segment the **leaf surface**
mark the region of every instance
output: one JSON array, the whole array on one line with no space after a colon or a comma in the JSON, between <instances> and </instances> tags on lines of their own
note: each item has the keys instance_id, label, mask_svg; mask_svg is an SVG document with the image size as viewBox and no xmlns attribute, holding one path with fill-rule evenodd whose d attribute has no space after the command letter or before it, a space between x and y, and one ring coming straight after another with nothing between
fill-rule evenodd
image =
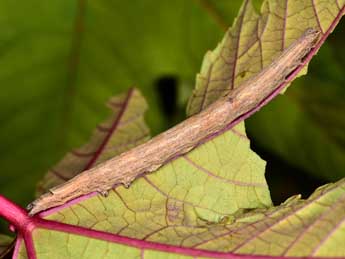
<instances>
[{"instance_id":1,"label":"leaf surface","mask_svg":"<svg viewBox=\"0 0 345 259\"><path fill-rule=\"evenodd\" d=\"M265 167L265 162L250 150L250 143L247 137L243 126L239 125L223 134L212 138L189 153L170 162L154 173L140 177L127 189L121 185L113 189L107 194L107 198L94 194L85 197L69 207L58 212L53 209L51 212L44 213L50 220L59 221L64 218L63 223L88 228L99 231L104 231L132 238L144 238L148 240L151 235L155 238L155 233L163 230L174 231L174 227L187 231L192 230L195 226L212 224L229 220L249 209L269 207L272 205L267 184L264 177ZM73 158L73 163L66 163L66 157L61 163L70 175L80 172L80 168L84 168L85 160ZM133 105L129 115L143 113L142 105ZM123 140L122 136L118 134L112 134L113 143L118 139ZM141 134L143 125L132 132ZM107 153L107 149L100 149L100 157ZM130 102L127 108L131 107ZM141 119L140 124L144 123ZM139 96L142 103L142 97Z\"/></svg>"},{"instance_id":2,"label":"leaf surface","mask_svg":"<svg viewBox=\"0 0 345 259\"><path fill-rule=\"evenodd\" d=\"M159 105L160 99L155 90L157 79L168 75L175 76L183 81L185 86L192 85L193 78L200 65L203 53L217 42L222 32L219 25L224 26L232 20L236 14L241 1L215 0L211 2L206 1L164 0L160 1L152 0L136 1L129 4L123 1L109 0L92 1L78 0L52 0L48 3L40 0L14 2L10 0L2 0L0 4L0 85L6 88L0 96L0 115L1 119L0 136L1 145L0 152L0 188L5 195L23 204L31 201L38 180L42 177L41 173L46 171L68 151L85 143L95 126L107 117L107 111L102 105L111 97L135 85L139 87L152 106L148 114L149 125L155 134L164 128L164 118ZM19 188L22 192L13 192Z\"/></svg>"},{"instance_id":3,"label":"leaf surface","mask_svg":"<svg viewBox=\"0 0 345 259\"><path fill-rule=\"evenodd\" d=\"M266 209L272 204L264 177L264 162L249 150L249 142L243 133L243 124L232 132L228 131L201 145L184 156L179 157L151 174L143 176L134 182L130 188L119 186L110 192L107 198L94 193L71 202L63 206L43 213L33 220L35 229L30 235L31 242L26 235L26 252L20 236L18 239L15 258L25 258L27 251L30 256L35 255L39 258L50 256L57 258L80 257L87 258L96 255L105 258L120 254L130 257L155 258L166 258L167 254L172 258L190 257L231 258L242 253L246 254L267 255L301 254L306 256L319 255L333 256L336 250L342 257L345 251L332 249L339 240L343 240L343 203L342 195L344 191L343 181L319 189L307 202L295 197L279 207ZM308 240L308 246L293 250L293 245L300 245L299 237L310 230L314 231L314 224L323 223L326 216L336 208L340 218L332 218L331 227L321 227L326 232L319 235L324 238L313 243ZM246 210L256 210L251 213ZM290 238L298 235L297 239ZM311 246L315 247L310 251Z\"/></svg>"},{"instance_id":4,"label":"leaf surface","mask_svg":"<svg viewBox=\"0 0 345 259\"><path fill-rule=\"evenodd\" d=\"M344 22L337 25L337 36L329 39L312 62L307 77L303 77L295 81L287 93L273 101L270 106L266 106L258 113L247 121L247 129L251 137L263 147L281 156L291 164L300 167L321 179L336 180L345 176L345 122L343 114L345 114L345 81L343 75L345 67L345 56L339 46L332 43L344 34L345 30ZM271 121L280 121L280 123L268 123ZM268 137L270 141L266 142Z\"/></svg>"},{"instance_id":5,"label":"leaf surface","mask_svg":"<svg viewBox=\"0 0 345 259\"><path fill-rule=\"evenodd\" d=\"M144 175L137 180L127 189L121 185L110 191L110 198L105 200L109 205L114 206L119 210L123 209L125 213L128 207L132 211L141 215L142 221L134 223L137 228L145 228L149 231L153 232L164 224L170 215L166 215L171 207L171 221L178 220L183 210L189 211L191 221L199 219L212 222L219 221L223 216L231 215L246 209L271 206L269 191L264 176L265 162L250 150L250 141L235 128L236 136L227 132L201 145L187 154L168 163L152 174ZM103 214L103 204L97 197L85 200L85 206L92 206L85 210L95 212L93 223L97 223L98 217L96 211L100 209L99 215ZM71 224L75 224L74 213L70 214L67 209L65 218L70 218ZM157 219L150 223L151 229L148 222L157 214ZM128 230L122 230L131 232L133 226L127 226ZM158 209L161 213L150 210ZM85 217L91 216L86 213Z\"/></svg>"},{"instance_id":6,"label":"leaf surface","mask_svg":"<svg viewBox=\"0 0 345 259\"><path fill-rule=\"evenodd\" d=\"M266 163L250 150L250 144L241 125L212 139L196 148L187 154L168 163L154 173L140 177L128 188L119 186L110 191L106 198L98 194L94 193L76 200L64 206L43 213L39 216L48 219L47 224L52 224L57 228L69 226L80 229L100 232L107 235L110 239L96 240L90 236L82 234L62 232L58 229L45 228L38 220L36 228L32 236L35 249L27 249L39 258L49 257L62 258L74 258L78 257L89 258L111 258L120 253L132 258L141 253L146 253L149 258L163 253L136 248L128 250L122 243L116 244L112 242L129 242L130 238L172 245L179 245L182 241L180 232L194 240L193 235L204 233L208 237L209 226L231 222L234 218L247 210L272 206L264 174ZM25 258L27 253L19 237L14 258ZM79 159L74 162L82 165L84 161ZM123 253L122 248L129 251ZM69 240L67 247L65 240Z\"/></svg>"},{"instance_id":7,"label":"leaf surface","mask_svg":"<svg viewBox=\"0 0 345 259\"><path fill-rule=\"evenodd\" d=\"M220 97L228 93L242 82L258 73L266 66L295 40L300 37L304 30L308 28L315 28L320 30L321 34L327 36L334 28L343 14L345 2L333 0L327 1L313 1L307 0L303 1L269 0L263 2L260 16L256 11L250 0L245 0L243 4L240 12L233 25L226 33L222 41L214 51L209 51L206 55L204 59L200 74L197 75L195 90L189 101L187 109L187 114L192 115L199 112Z\"/></svg>"},{"instance_id":8,"label":"leaf surface","mask_svg":"<svg viewBox=\"0 0 345 259\"><path fill-rule=\"evenodd\" d=\"M146 102L138 90L132 89L121 95L111 98L108 105L112 111L111 118L97 127L90 140L87 144L80 148L69 153L54 167L49 171L40 183L38 187L38 194L41 194L53 187L63 183L72 178L81 172L86 170L137 145L141 144L149 138L149 130L144 121L144 114L147 109Z\"/></svg>"},{"instance_id":9,"label":"leaf surface","mask_svg":"<svg viewBox=\"0 0 345 259\"><path fill-rule=\"evenodd\" d=\"M208 141L187 154L167 164L154 173L140 177L128 189L120 185L110 192L106 198L94 193L71 202L65 205L40 214L45 220L40 219L36 223L36 229L32 235L34 247L28 251L40 258L51 256L64 258L91 257L110 258L120 253L132 258L140 256L144 258L186 257L230 258L241 254L274 256L278 255L321 256L343 256L345 251L332 249L335 243L343 239L342 232L344 181L321 188L306 202L295 196L281 206L270 208L270 201L263 175L263 170L257 170L263 161L250 151L248 139L242 134L243 127L239 126ZM305 233L319 230L319 222L323 223L325 215L329 215L334 220L330 226L322 226L321 240L310 242L310 236ZM23 244L18 243L16 258L26 258L26 252ZM336 210L337 219L331 216L333 210ZM328 241L335 234L334 241ZM249 167L253 170L244 170Z\"/></svg>"},{"instance_id":10,"label":"leaf surface","mask_svg":"<svg viewBox=\"0 0 345 259\"><path fill-rule=\"evenodd\" d=\"M13 238L10 237L2 234L0 234L0 258L4 258L9 252L11 249L13 242Z\"/></svg>"},{"instance_id":11,"label":"leaf surface","mask_svg":"<svg viewBox=\"0 0 345 259\"><path fill-rule=\"evenodd\" d=\"M308 27L318 28L323 35L320 40L321 43L334 28L345 11L345 1L312 1L308 0L300 1L273 0L263 2L260 17L250 1L245 1L241 11L232 28L228 30L223 40L215 50L206 54L201 70L196 79L196 87L187 107L187 114L191 115L199 112L220 97L239 85L243 81L256 74L268 64ZM275 101L273 105L267 108L250 120L250 133L262 146L279 154L290 162L303 168L314 174L333 180L343 176L345 168L344 155L344 145L333 135L342 136L343 129L342 122L336 114L342 106L341 98L344 94L343 87L329 86L325 89L327 83L339 81L340 73L326 81L325 76L315 76L326 73L317 70L314 74L314 82L310 77L297 82L300 87ZM323 64L318 64L321 71L335 61L322 56L320 59ZM323 125L322 121L326 121L339 129L329 137L329 127ZM272 125L271 121L283 121ZM309 143L301 146L301 141ZM300 75L307 73L305 69ZM326 148L329 152L324 154ZM275 134L279 131L283 134Z\"/></svg>"},{"instance_id":12,"label":"leaf surface","mask_svg":"<svg viewBox=\"0 0 345 259\"><path fill-rule=\"evenodd\" d=\"M141 215L145 210L138 211L129 203L125 203L119 208L111 206L107 208L109 199L116 204L117 194L110 194L109 198L94 196L98 203L103 203L103 212L98 214L100 206L95 207L84 201L69 205L62 210L53 212L50 216L44 216L50 221L37 222L37 228L32 234L37 258L113 258L118 255L134 258L138 257L145 258L237 258L256 258L255 255L264 255L268 258L279 258L293 256L307 258L345 258L345 248L343 244L345 229L345 179L319 188L306 200L302 200L298 195L290 198L286 202L279 206L266 209L259 209L230 218L222 218L219 222L192 221L186 209L182 211L167 205L174 213L165 215L167 224L163 223L156 231L151 232L147 230L158 223L159 215L170 212L164 212L164 206L152 206L150 220L145 226L136 226L145 216ZM18 243L16 258L27 258L23 243ZM128 233L132 233L135 239L123 237ZM175 222L171 222L171 217L175 217ZM98 223L93 221L98 216Z\"/></svg>"}]
</instances>

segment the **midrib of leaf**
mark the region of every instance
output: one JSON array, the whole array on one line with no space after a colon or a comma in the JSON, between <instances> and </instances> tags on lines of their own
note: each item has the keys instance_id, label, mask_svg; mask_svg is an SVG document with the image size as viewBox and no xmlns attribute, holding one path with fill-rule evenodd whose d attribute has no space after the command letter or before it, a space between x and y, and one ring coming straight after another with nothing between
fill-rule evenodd
<instances>
[{"instance_id":1,"label":"midrib of leaf","mask_svg":"<svg viewBox=\"0 0 345 259\"><path fill-rule=\"evenodd\" d=\"M62 109L62 128L59 139L59 143L61 143L61 147L65 148L67 144L67 137L71 122L71 112L73 108L73 102L75 98L76 93L76 89L78 69L80 62L81 49L84 31L84 23L86 7L86 0L76 0L76 16L74 22L71 43L71 48L69 58L67 62L67 75L64 98L65 100Z\"/></svg>"},{"instance_id":2,"label":"midrib of leaf","mask_svg":"<svg viewBox=\"0 0 345 259\"><path fill-rule=\"evenodd\" d=\"M172 245L167 245L149 241L126 237L116 234L109 233L102 230L98 230L90 229L82 226L78 226L47 219L37 218L34 222L34 228L45 230L50 230L55 231L107 241L143 250L145 249L190 256L221 258L262 258L262 256L256 255L239 254L235 253L242 245L237 248L231 250L231 252L223 252L211 251L203 249L197 249L198 245L191 247L179 247ZM288 221L289 217L293 216L304 210L314 205L338 188L343 189L344 181L340 181L330 188L326 188L326 190L319 190L319 193L314 197L310 197L307 201L300 200L301 204L294 204L294 201L286 207L278 208L266 214L264 218L271 217L280 213L280 210L289 209L292 211L281 217L278 216L277 221L263 229L264 230L249 236L249 239L245 239L242 244L247 244L252 239L259 239L261 234L282 222ZM339 205L343 204L344 194L341 194L336 200L333 205L329 207L312 222L310 224L297 238L315 225L315 222L321 221L323 217ZM31 254L35 255L35 250L34 243L30 244L32 240L31 233L28 233L27 239L25 244L30 246L28 249ZM246 224L242 227L233 230L230 232L236 232L244 228L255 227L255 224L264 220L259 220L252 223ZM299 258L282 255L277 256L265 256L265 258ZM333 231L324 237L321 245L330 238ZM338 225L344 223L344 220L334 226L336 230ZM212 240L214 241L221 236L215 236ZM305 256L302 258L314 258L310 255L309 256ZM226 236L232 233L225 233Z\"/></svg>"},{"instance_id":3,"label":"midrib of leaf","mask_svg":"<svg viewBox=\"0 0 345 259\"><path fill-rule=\"evenodd\" d=\"M232 259L236 258L243 259L259 259L264 258L260 255L241 255L232 253L224 252L211 251L199 249L189 248L178 246L167 245L159 243L136 239L122 236L100 231L89 229L82 227L49 220L40 219L35 225L40 229L67 233L73 235L77 235L110 242L127 246L143 250L151 250L181 255L182 256L204 257L228 259ZM29 258L36 258L36 253L34 243L31 237L28 236L24 238L26 249L28 250ZM294 257L266 256L263 257L267 259L292 258L296 258ZM17 252L23 244L23 241L20 245L16 245ZM13 257L18 259L18 255ZM307 259L312 257L303 257ZM20 241L24 240L19 239Z\"/></svg>"}]
</instances>

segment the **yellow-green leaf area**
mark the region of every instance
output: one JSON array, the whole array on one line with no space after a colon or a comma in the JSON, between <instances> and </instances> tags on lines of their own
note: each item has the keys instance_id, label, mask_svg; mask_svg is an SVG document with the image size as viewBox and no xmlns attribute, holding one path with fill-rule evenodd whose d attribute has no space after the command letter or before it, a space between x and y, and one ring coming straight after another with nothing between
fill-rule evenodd
<instances>
[{"instance_id":1,"label":"yellow-green leaf area","mask_svg":"<svg viewBox=\"0 0 345 259\"><path fill-rule=\"evenodd\" d=\"M156 235L156 231L163 230L173 232L178 229L184 233L205 232L207 224L212 224L231 221L233 215L242 213L244 210L268 207L272 205L268 188L264 175L266 163L250 150L250 142L242 133L243 128L237 127L214 138L199 146L187 154L168 163L152 174L145 175L136 180L128 189L120 186L112 190L107 198L97 195L61 210L55 214L48 216L49 219L58 220L62 222L115 233L130 237L158 242L178 244L183 240L166 238L161 235Z\"/></svg>"},{"instance_id":2,"label":"yellow-green leaf area","mask_svg":"<svg viewBox=\"0 0 345 259\"><path fill-rule=\"evenodd\" d=\"M237 219L235 223L227 226L227 234L221 235L217 238L207 241L197 247L202 249L213 250L220 250L243 254L253 254L287 256L317 256L322 257L345 256L345 246L338 246L345 239L345 227L344 223L345 213L345 181L342 180L336 183L324 186L315 191L313 195L307 200L303 200L298 196L294 196L280 206L247 214ZM227 243L226 249L221 249L225 247Z\"/></svg>"},{"instance_id":3,"label":"yellow-green leaf area","mask_svg":"<svg viewBox=\"0 0 345 259\"><path fill-rule=\"evenodd\" d=\"M13 240L14 239L6 235L0 234L0 258L2 258L4 252L5 254L11 244Z\"/></svg>"},{"instance_id":4,"label":"yellow-green leaf area","mask_svg":"<svg viewBox=\"0 0 345 259\"><path fill-rule=\"evenodd\" d=\"M345 248L342 244L345 237L345 178L336 183L323 186L319 188L305 201L298 195L290 198L280 206L262 209L257 209L249 212L236 215L231 222L223 222L192 225L185 221L180 225L176 224L156 230L153 234L147 235L138 239L169 244L181 247L229 253L252 255L305 257L345 257ZM136 258L140 256L146 258L183 258L189 254L186 250L177 252L181 254L169 253L161 247L156 251L152 251L152 245L142 249L141 241L129 242L104 241L104 238L88 237L65 230L54 231L41 228L34 230L33 237L34 243L37 250L38 258L87 258L91 255L95 258L107 258L108 254L116 258L125 254L130 258ZM108 198L101 198L103 202L107 199L112 199L113 195ZM115 231L108 224L108 231ZM25 253L21 252L22 258L26 258ZM125 234L118 230L119 235ZM85 228L91 229L92 225Z\"/></svg>"},{"instance_id":5,"label":"yellow-green leaf area","mask_svg":"<svg viewBox=\"0 0 345 259\"><path fill-rule=\"evenodd\" d=\"M104 161L122 153L148 140L149 136L149 130L144 121L144 114L147 109L147 104L144 98L138 90L134 89L130 90L117 96L112 97L108 103L111 113L108 120L97 126L88 143L80 148L70 152L56 165L48 171L44 178L39 184L37 190L37 194L41 194L53 187L63 183L85 170L89 169Z\"/></svg>"},{"instance_id":6,"label":"yellow-green leaf area","mask_svg":"<svg viewBox=\"0 0 345 259\"><path fill-rule=\"evenodd\" d=\"M161 258L168 259L191 259L196 257L148 249L142 249L121 244L109 242L67 233L55 231L51 231L44 229L39 229L34 232L34 236L37 259L45 259L49 258L60 259L64 259L68 258L72 259L76 258L91 259L95 259L99 258L106 259L122 258L135 259L157 259ZM20 253L17 259L23 259L28 257L24 253ZM201 259L206 257L197 257Z\"/></svg>"},{"instance_id":7,"label":"yellow-green leaf area","mask_svg":"<svg viewBox=\"0 0 345 259\"><path fill-rule=\"evenodd\" d=\"M191 115L199 112L220 97L240 85L240 83L258 73L266 66L295 40L299 38L304 31L308 28L315 28L321 31L321 35L325 34L329 29L336 19L344 5L344 1L330 0L326 1L318 0L267 0L263 2L261 9L260 16L255 10L250 0L246 0L243 4L240 12L232 27L227 31L223 39L214 51L209 51L205 56L201 70L196 79L196 86L194 92L189 101L186 114ZM300 74L306 74L306 68Z\"/></svg>"},{"instance_id":8,"label":"yellow-green leaf area","mask_svg":"<svg viewBox=\"0 0 345 259\"><path fill-rule=\"evenodd\" d=\"M37 259L43 259L52 258L56 259L77 258L89 259L94 258L102 258L106 259L117 258L140 258L140 250L130 247L115 243L112 243L105 241L67 233L42 229L37 229L33 234L36 251ZM19 258L26 258L26 256L22 254Z\"/></svg>"}]
</instances>

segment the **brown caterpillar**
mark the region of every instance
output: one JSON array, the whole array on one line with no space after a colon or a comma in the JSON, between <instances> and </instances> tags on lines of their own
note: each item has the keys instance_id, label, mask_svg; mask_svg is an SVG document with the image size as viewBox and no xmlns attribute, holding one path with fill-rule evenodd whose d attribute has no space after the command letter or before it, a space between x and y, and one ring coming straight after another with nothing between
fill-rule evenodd
<instances>
[{"instance_id":1,"label":"brown caterpillar","mask_svg":"<svg viewBox=\"0 0 345 259\"><path fill-rule=\"evenodd\" d=\"M288 76L298 68L317 43L319 36L319 31L312 29L307 29L303 35L298 39L267 67L255 76L244 82L237 88L233 90L226 96L218 100L201 112L189 118L165 132L153 138L149 141L82 173L69 181L52 189L29 205L30 213L32 215L44 210L61 205L73 199L92 192L106 193L117 184L123 184L128 187L132 181L142 174L153 172L166 163L179 156L188 152L210 137L233 125L232 123L238 118L254 110L284 82Z\"/></svg>"}]
</instances>

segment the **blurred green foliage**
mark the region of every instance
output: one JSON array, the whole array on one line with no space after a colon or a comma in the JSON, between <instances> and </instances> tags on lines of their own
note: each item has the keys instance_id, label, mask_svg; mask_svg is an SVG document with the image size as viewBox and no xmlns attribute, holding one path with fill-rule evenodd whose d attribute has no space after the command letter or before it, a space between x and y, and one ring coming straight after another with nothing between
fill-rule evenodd
<instances>
[{"instance_id":1,"label":"blurred green foliage","mask_svg":"<svg viewBox=\"0 0 345 259\"><path fill-rule=\"evenodd\" d=\"M90 135L93 128L109 114L104 104L108 98L134 85L140 89L148 100L150 107L147 117L148 123L155 135L185 117L185 104L194 86L195 76L198 72L204 55L208 49L213 49L220 40L226 27L230 26L243 0L175 0L134 0L130 2L111 0L88 1L42 0L23 1L3 0L0 4L0 83L2 89L0 96L0 193L23 205L32 200L36 183L51 165L58 161L66 151L85 142ZM278 98L248 121L248 131L257 151L273 153L266 159L285 160L284 168L275 167L267 173L278 175L291 169L286 169L289 165L323 179L338 179L345 175L345 89L344 84L345 54L342 50L344 22L339 27L312 62L308 76L298 79L284 96ZM166 87L177 87L176 108L172 115L164 113L164 95L170 90L164 91L165 78L172 78L175 83ZM257 0L254 5L259 8L261 0Z\"/></svg>"},{"instance_id":2,"label":"blurred green foliage","mask_svg":"<svg viewBox=\"0 0 345 259\"><path fill-rule=\"evenodd\" d=\"M258 113L247 121L247 128L251 136L257 141L259 145L283 158L291 164L304 170L321 179L336 180L345 176L345 79L344 75L345 67L345 54L339 43L345 37L345 24L341 22L335 31L330 37L310 64L307 76L296 79L285 94L275 99Z\"/></svg>"},{"instance_id":3,"label":"blurred green foliage","mask_svg":"<svg viewBox=\"0 0 345 259\"><path fill-rule=\"evenodd\" d=\"M0 142L0 187L1 193L22 204L29 202L33 197L35 185L49 167L61 158L66 151L85 142L94 127L108 115L104 104L109 97L134 85L141 89L150 104L150 109L147 118L153 132L157 133L166 128L166 121L159 105L159 97L155 90L155 83L161 76L172 75L189 88L187 94L193 87L194 78L206 50L215 46L223 34L223 30L220 26L217 11L210 11L211 7L198 1L173 1L139 0L129 3L122 1L76 1L58 0L44 1L40 0L20 1L5 0L0 2L0 82L2 89L0 96ZM216 0L216 9L222 11L228 24L238 12L241 1Z\"/></svg>"}]
</instances>

